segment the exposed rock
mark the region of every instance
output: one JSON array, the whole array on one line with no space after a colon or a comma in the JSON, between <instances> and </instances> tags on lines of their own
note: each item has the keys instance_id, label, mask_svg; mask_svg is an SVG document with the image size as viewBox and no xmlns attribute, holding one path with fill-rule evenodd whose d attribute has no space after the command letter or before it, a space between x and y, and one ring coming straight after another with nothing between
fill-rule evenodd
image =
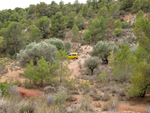
<instances>
[{"instance_id":1,"label":"exposed rock","mask_svg":"<svg viewBox=\"0 0 150 113\"><path fill-rule=\"evenodd\" d=\"M44 92L47 94L51 92L56 92L56 89L54 87L50 86L46 86L44 89Z\"/></svg>"}]
</instances>

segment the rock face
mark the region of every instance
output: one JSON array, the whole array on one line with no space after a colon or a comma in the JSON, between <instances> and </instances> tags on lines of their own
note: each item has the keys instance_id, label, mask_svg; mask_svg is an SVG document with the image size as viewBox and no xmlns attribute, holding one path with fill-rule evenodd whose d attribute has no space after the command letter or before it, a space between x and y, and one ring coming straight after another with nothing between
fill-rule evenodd
<instances>
[{"instance_id":1,"label":"rock face","mask_svg":"<svg viewBox=\"0 0 150 113\"><path fill-rule=\"evenodd\" d=\"M54 87L50 86L47 86L44 88L44 92L47 94L52 92L56 92L56 89Z\"/></svg>"}]
</instances>

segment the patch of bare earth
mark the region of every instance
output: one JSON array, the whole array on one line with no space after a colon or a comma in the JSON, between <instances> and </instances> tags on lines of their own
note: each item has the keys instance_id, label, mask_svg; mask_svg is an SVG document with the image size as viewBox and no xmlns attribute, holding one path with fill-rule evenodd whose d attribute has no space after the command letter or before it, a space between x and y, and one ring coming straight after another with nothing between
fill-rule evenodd
<instances>
[{"instance_id":1,"label":"patch of bare earth","mask_svg":"<svg viewBox=\"0 0 150 113\"><path fill-rule=\"evenodd\" d=\"M17 80L21 81L19 82L24 82L25 80L25 78L24 77L20 77L20 74L23 74L24 70L23 69L21 70L14 71L8 70L8 73L5 74L1 77L0 82L5 82L7 80L9 82L13 82Z\"/></svg>"},{"instance_id":2,"label":"patch of bare earth","mask_svg":"<svg viewBox=\"0 0 150 113\"><path fill-rule=\"evenodd\" d=\"M44 94L45 93L36 89L28 89L21 87L19 87L19 90L22 97L25 98L36 97L40 96Z\"/></svg>"},{"instance_id":3,"label":"patch of bare earth","mask_svg":"<svg viewBox=\"0 0 150 113\"><path fill-rule=\"evenodd\" d=\"M118 111L132 111L137 112L146 113L146 111L147 107L142 105L140 105L132 106L126 103L125 104L121 104L118 109Z\"/></svg>"}]
</instances>

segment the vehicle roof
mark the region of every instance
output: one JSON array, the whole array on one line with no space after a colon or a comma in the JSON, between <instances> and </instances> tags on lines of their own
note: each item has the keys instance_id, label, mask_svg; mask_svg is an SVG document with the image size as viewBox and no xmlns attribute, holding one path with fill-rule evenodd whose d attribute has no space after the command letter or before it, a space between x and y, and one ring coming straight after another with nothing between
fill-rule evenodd
<instances>
[{"instance_id":1,"label":"vehicle roof","mask_svg":"<svg viewBox=\"0 0 150 113\"><path fill-rule=\"evenodd\" d=\"M77 53L69 53L72 54L79 54Z\"/></svg>"}]
</instances>

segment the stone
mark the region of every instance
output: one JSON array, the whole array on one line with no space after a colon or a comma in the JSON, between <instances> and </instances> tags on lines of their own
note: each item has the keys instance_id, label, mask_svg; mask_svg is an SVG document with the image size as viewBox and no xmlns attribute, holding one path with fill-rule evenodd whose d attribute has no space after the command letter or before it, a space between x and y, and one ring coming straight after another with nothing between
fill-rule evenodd
<instances>
[{"instance_id":1,"label":"stone","mask_svg":"<svg viewBox=\"0 0 150 113\"><path fill-rule=\"evenodd\" d=\"M46 86L44 89L44 92L47 94L51 92L56 92L56 89L54 87L50 86Z\"/></svg>"},{"instance_id":2,"label":"stone","mask_svg":"<svg viewBox=\"0 0 150 113\"><path fill-rule=\"evenodd\" d=\"M74 110L70 107L67 107L66 110L67 113L72 113L73 111Z\"/></svg>"}]
</instances>

